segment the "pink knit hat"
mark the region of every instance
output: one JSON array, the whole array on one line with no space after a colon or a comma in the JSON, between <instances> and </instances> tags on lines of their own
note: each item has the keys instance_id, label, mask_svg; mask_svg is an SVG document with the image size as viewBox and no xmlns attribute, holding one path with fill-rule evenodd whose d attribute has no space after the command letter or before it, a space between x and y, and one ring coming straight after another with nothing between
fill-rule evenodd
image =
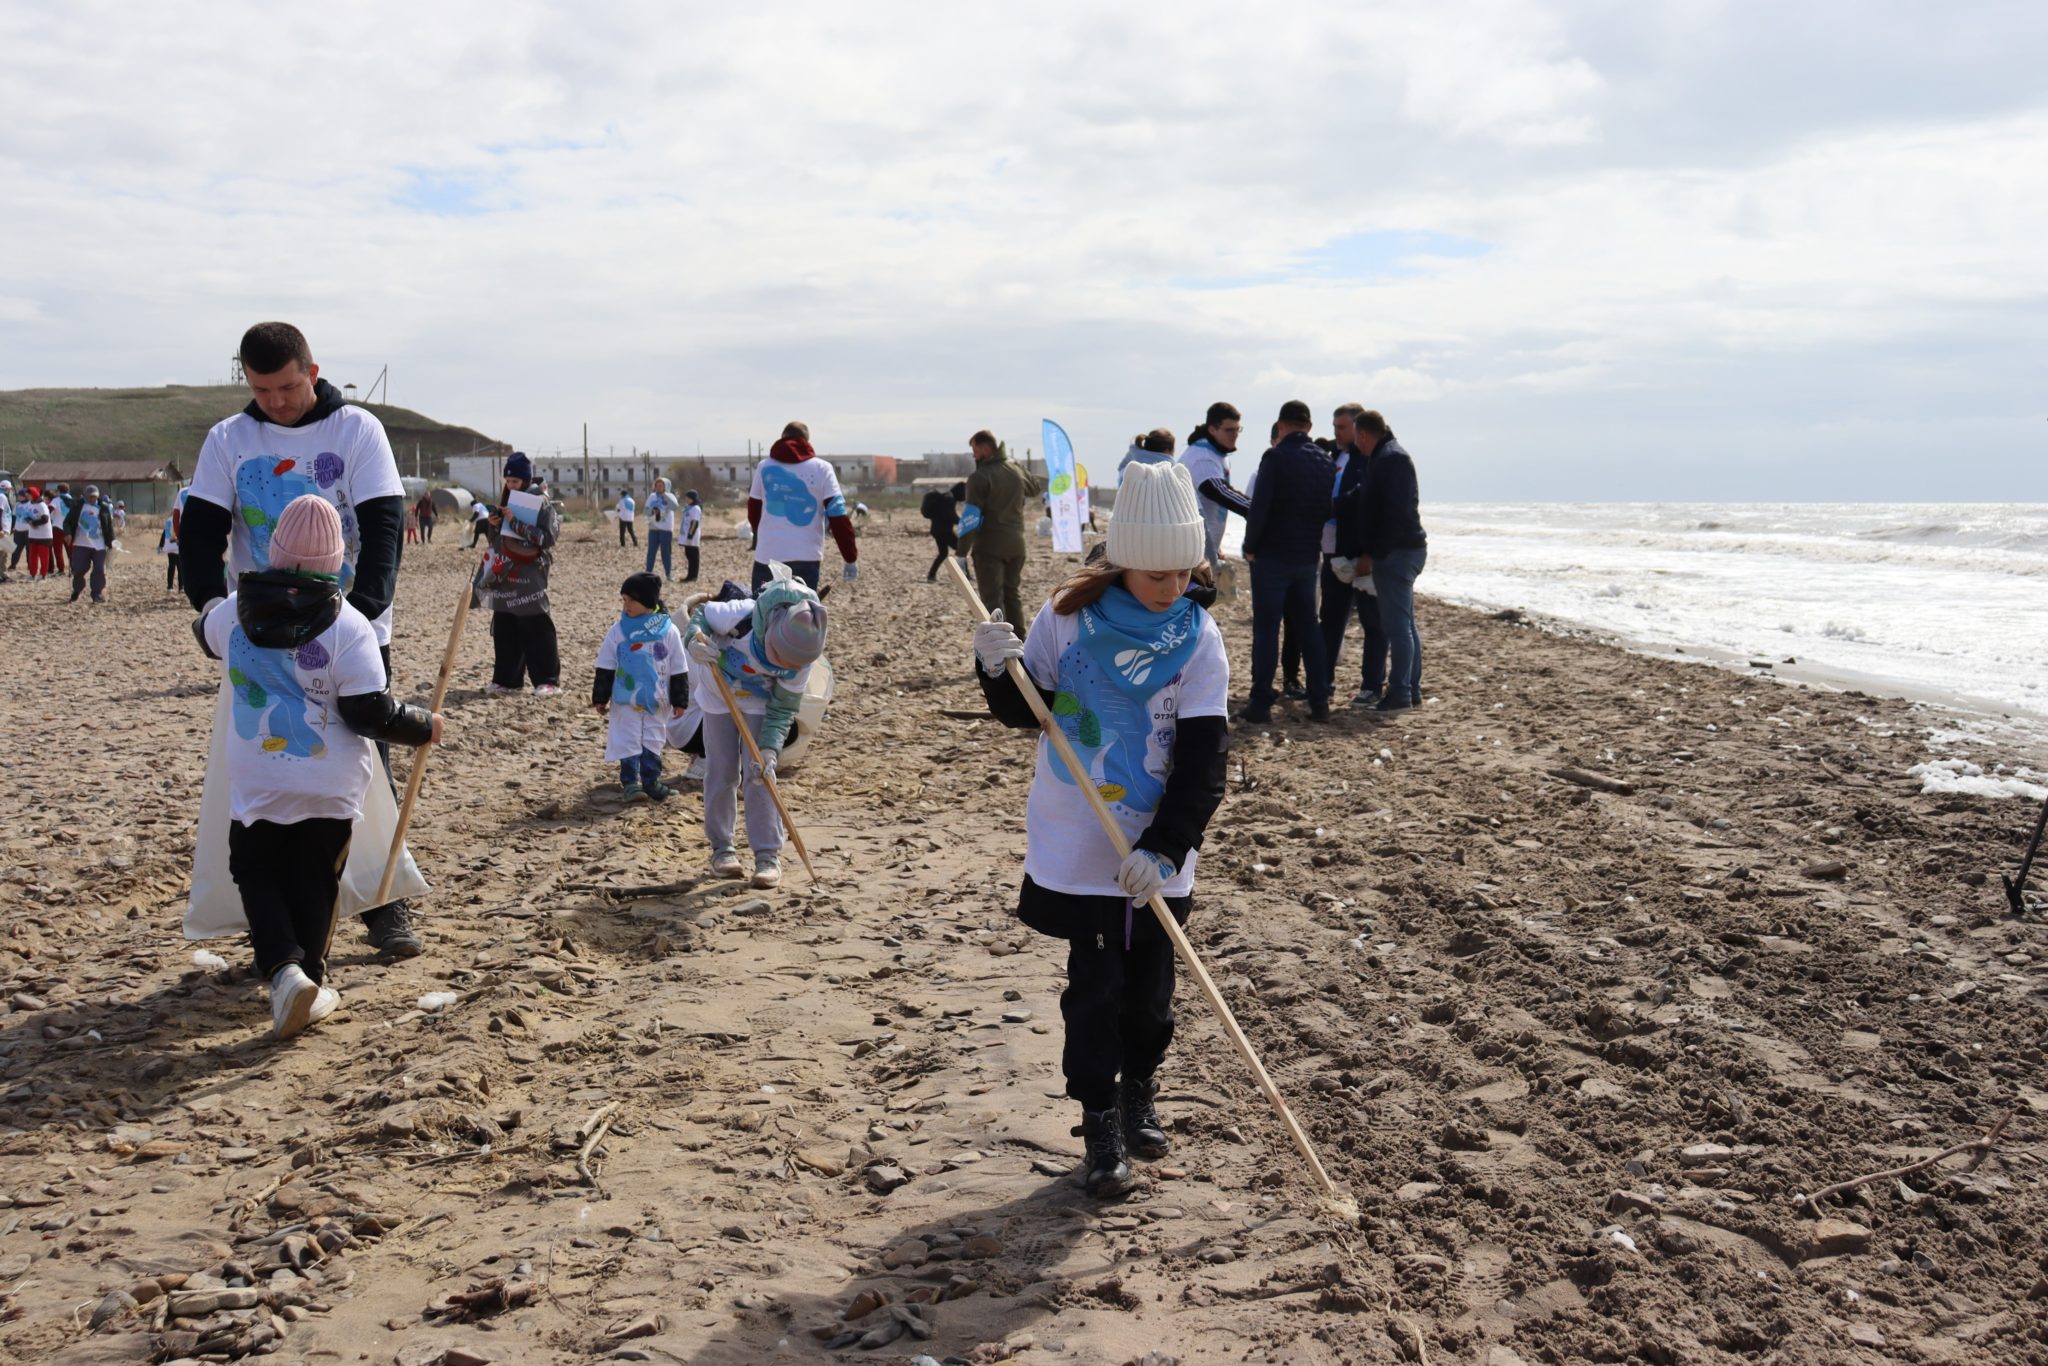
<instances>
[{"instance_id":1,"label":"pink knit hat","mask_svg":"<svg viewBox=\"0 0 2048 1366\"><path fill-rule=\"evenodd\" d=\"M294 499L281 513L272 530L269 548L269 569L331 575L339 574L344 560L344 544L340 519L332 504L317 495L307 494Z\"/></svg>"}]
</instances>

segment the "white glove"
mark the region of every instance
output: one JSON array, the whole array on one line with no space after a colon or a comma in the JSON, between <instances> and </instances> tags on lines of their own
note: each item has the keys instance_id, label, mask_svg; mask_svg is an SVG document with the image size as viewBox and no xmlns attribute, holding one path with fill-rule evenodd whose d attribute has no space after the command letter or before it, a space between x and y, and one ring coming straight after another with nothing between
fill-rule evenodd
<instances>
[{"instance_id":1,"label":"white glove","mask_svg":"<svg viewBox=\"0 0 2048 1366\"><path fill-rule=\"evenodd\" d=\"M842 577L845 582L856 582L859 577L857 563L849 562L844 565Z\"/></svg>"},{"instance_id":2,"label":"white glove","mask_svg":"<svg viewBox=\"0 0 2048 1366\"><path fill-rule=\"evenodd\" d=\"M1147 901L1161 891L1166 880L1178 870L1163 856L1149 851L1134 849L1123 861L1118 872L1118 884L1127 897L1135 901Z\"/></svg>"},{"instance_id":3,"label":"white glove","mask_svg":"<svg viewBox=\"0 0 2048 1366\"><path fill-rule=\"evenodd\" d=\"M1356 560L1340 556L1331 559L1328 563L1332 574L1341 584L1350 585L1355 581Z\"/></svg>"},{"instance_id":4,"label":"white glove","mask_svg":"<svg viewBox=\"0 0 2048 1366\"><path fill-rule=\"evenodd\" d=\"M743 778L747 782L765 781L770 784L778 781L777 765L778 751L763 751L761 764L755 765L750 755L742 759Z\"/></svg>"},{"instance_id":5,"label":"white glove","mask_svg":"<svg viewBox=\"0 0 2048 1366\"><path fill-rule=\"evenodd\" d=\"M691 632L685 643L686 651L691 657L708 666L715 666L719 663L722 653L722 647L710 632L700 629Z\"/></svg>"},{"instance_id":6,"label":"white glove","mask_svg":"<svg viewBox=\"0 0 2048 1366\"><path fill-rule=\"evenodd\" d=\"M992 677L1002 676L1009 660L1023 658L1024 646L1011 625L1004 620L1002 611L998 608L987 621L977 624L974 629L974 647L977 660L982 671Z\"/></svg>"}]
</instances>

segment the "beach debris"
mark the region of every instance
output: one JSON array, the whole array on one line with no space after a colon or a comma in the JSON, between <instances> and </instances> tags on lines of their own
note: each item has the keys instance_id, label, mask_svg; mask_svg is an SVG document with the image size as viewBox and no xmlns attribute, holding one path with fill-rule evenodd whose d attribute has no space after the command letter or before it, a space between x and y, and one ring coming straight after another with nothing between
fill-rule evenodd
<instances>
[{"instance_id":1,"label":"beach debris","mask_svg":"<svg viewBox=\"0 0 2048 1366\"><path fill-rule=\"evenodd\" d=\"M1828 1186L1810 1195L1800 1194L1794 1198L1795 1207L1817 1212L1820 1203L1827 1198L1864 1185L1901 1178L1928 1169L1949 1158L1968 1153L1979 1159L1995 1146L2017 1111L2011 1109L1978 1138L1954 1145L1915 1163L1862 1176Z\"/></svg>"},{"instance_id":2,"label":"beach debris","mask_svg":"<svg viewBox=\"0 0 2048 1366\"><path fill-rule=\"evenodd\" d=\"M1637 790L1634 784L1599 773L1572 767L1561 767L1548 770L1550 776L1571 784L1618 795L1633 795Z\"/></svg>"},{"instance_id":3,"label":"beach debris","mask_svg":"<svg viewBox=\"0 0 2048 1366\"><path fill-rule=\"evenodd\" d=\"M202 948L194 951L191 960L195 967L207 971L216 971L225 970L229 965L225 958L207 949Z\"/></svg>"},{"instance_id":4,"label":"beach debris","mask_svg":"<svg viewBox=\"0 0 2048 1366\"><path fill-rule=\"evenodd\" d=\"M422 994L415 1003L419 1009L432 1013L437 1013L456 1003L459 999L459 994L451 991L438 991Z\"/></svg>"},{"instance_id":5,"label":"beach debris","mask_svg":"<svg viewBox=\"0 0 2048 1366\"><path fill-rule=\"evenodd\" d=\"M1801 876L1817 880L1844 880L1849 872L1848 864L1837 859L1809 864L1800 869Z\"/></svg>"}]
</instances>

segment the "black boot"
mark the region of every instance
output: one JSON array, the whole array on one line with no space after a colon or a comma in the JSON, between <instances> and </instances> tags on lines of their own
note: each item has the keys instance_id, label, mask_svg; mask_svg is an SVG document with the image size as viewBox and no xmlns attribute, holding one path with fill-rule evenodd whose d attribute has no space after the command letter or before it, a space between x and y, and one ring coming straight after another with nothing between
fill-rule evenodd
<instances>
[{"instance_id":1,"label":"black boot","mask_svg":"<svg viewBox=\"0 0 2048 1366\"><path fill-rule=\"evenodd\" d=\"M1170 1143L1155 1104L1158 1087L1156 1080L1147 1078L1142 1080L1125 1079L1119 1085L1119 1107L1123 1140L1130 1156L1154 1161L1167 1155Z\"/></svg>"},{"instance_id":2,"label":"black boot","mask_svg":"<svg viewBox=\"0 0 2048 1366\"><path fill-rule=\"evenodd\" d=\"M410 921L408 903L401 899L361 915L370 944L380 951L399 958L409 958L422 953L423 943Z\"/></svg>"},{"instance_id":3,"label":"black boot","mask_svg":"<svg viewBox=\"0 0 2048 1366\"><path fill-rule=\"evenodd\" d=\"M1084 1183L1088 1194L1096 1198L1111 1199L1126 1195L1137 1183L1125 1158L1124 1138L1118 1111L1112 1108L1099 1111L1084 1111L1083 1123L1075 1132L1085 1137L1088 1165Z\"/></svg>"}]
</instances>

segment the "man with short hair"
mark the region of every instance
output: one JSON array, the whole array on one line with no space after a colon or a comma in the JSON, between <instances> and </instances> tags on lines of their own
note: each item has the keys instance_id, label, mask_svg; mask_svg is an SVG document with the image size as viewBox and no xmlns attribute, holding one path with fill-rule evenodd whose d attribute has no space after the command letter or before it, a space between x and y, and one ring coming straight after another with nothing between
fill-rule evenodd
<instances>
[{"instance_id":1,"label":"man with short hair","mask_svg":"<svg viewBox=\"0 0 2048 1366\"><path fill-rule=\"evenodd\" d=\"M1263 458L1254 486L1244 545L1245 558L1250 562L1253 612L1252 685L1242 719L1258 725L1270 721L1274 699L1273 679L1279 660L1282 619L1301 648L1311 720L1329 720L1330 676L1316 619L1315 595L1324 525L1329 519L1335 472L1333 461L1311 440L1312 414L1306 403L1292 399L1280 408L1277 443Z\"/></svg>"},{"instance_id":2,"label":"man with short hair","mask_svg":"<svg viewBox=\"0 0 2048 1366\"><path fill-rule=\"evenodd\" d=\"M1250 509L1249 497L1232 487L1226 457L1236 450L1242 427L1241 413L1232 404L1217 401L1206 411L1204 425L1192 434L1180 462L1188 470L1202 504L1206 559L1214 570L1222 564L1222 543L1231 511L1245 517Z\"/></svg>"},{"instance_id":3,"label":"man with short hair","mask_svg":"<svg viewBox=\"0 0 2048 1366\"><path fill-rule=\"evenodd\" d=\"M673 545L678 513L677 501L669 492L669 480L657 476L646 504L649 521L649 534L646 544L646 560L643 572L652 573L657 555L661 558L664 582L672 579Z\"/></svg>"},{"instance_id":4,"label":"man with short hair","mask_svg":"<svg viewBox=\"0 0 2048 1366\"><path fill-rule=\"evenodd\" d=\"M205 439L179 524L181 570L188 599L203 614L230 591L229 576L268 570L271 532L293 498L312 493L335 505L343 528L345 556L339 580L347 600L371 622L389 684L392 607L402 549L406 498L394 454L382 425L366 408L351 404L320 375L303 332L286 322L262 322L247 330L237 352L253 399L242 412L215 425ZM361 912L372 946L401 958L416 955L423 948L403 899ZM389 776L388 746L379 746ZM216 737L215 749L222 754L225 737Z\"/></svg>"},{"instance_id":5,"label":"man with short hair","mask_svg":"<svg viewBox=\"0 0 2048 1366\"><path fill-rule=\"evenodd\" d=\"M629 490L622 492L616 507L618 522L619 546L624 547L630 541L637 549L639 542L635 526L636 503Z\"/></svg>"},{"instance_id":6,"label":"man with short hair","mask_svg":"<svg viewBox=\"0 0 2048 1366\"><path fill-rule=\"evenodd\" d=\"M999 609L1022 638L1028 625L1021 602L1021 577L1026 555L1025 510L1039 494L1038 480L1011 462L991 432L984 429L970 437L970 448L977 466L967 482L966 501L957 527L960 552L972 559L975 578L983 605L991 611Z\"/></svg>"},{"instance_id":7,"label":"man with short hair","mask_svg":"<svg viewBox=\"0 0 2048 1366\"><path fill-rule=\"evenodd\" d=\"M787 564L797 578L816 591L820 583L825 535L828 527L843 560L842 578L849 583L858 580L858 549L852 516L833 466L815 453L806 423L792 420L753 472L747 506L748 519L755 536L752 587L758 593L771 579L771 563Z\"/></svg>"},{"instance_id":8,"label":"man with short hair","mask_svg":"<svg viewBox=\"0 0 2048 1366\"><path fill-rule=\"evenodd\" d=\"M1364 586L1354 582L1351 559L1337 553L1339 521L1347 504L1362 484L1371 456L1358 445L1354 422L1367 411L1361 403L1347 403L1334 410L1335 461L1337 472L1332 520L1324 526L1319 618L1331 683L1331 698L1337 698L1336 672L1350 617L1357 615L1363 631L1360 690L1352 700L1352 706L1373 706L1382 699L1388 645L1380 624L1377 604Z\"/></svg>"},{"instance_id":9,"label":"man with short hair","mask_svg":"<svg viewBox=\"0 0 2048 1366\"><path fill-rule=\"evenodd\" d=\"M1370 574L1390 657L1384 695L1374 709L1378 712L1397 712L1421 705L1422 648L1414 614L1414 584L1426 562L1426 536L1419 515L1419 489L1414 463L1380 413L1371 410L1356 417L1357 444L1367 455L1366 473L1340 522L1339 555L1356 555L1355 574Z\"/></svg>"},{"instance_id":10,"label":"man with short hair","mask_svg":"<svg viewBox=\"0 0 2048 1366\"><path fill-rule=\"evenodd\" d=\"M115 530L112 507L101 496L97 486L88 485L81 500L73 506L64 522L63 533L70 543L73 587L70 601L75 603L90 583L92 602L101 603L105 601L106 565Z\"/></svg>"}]
</instances>

